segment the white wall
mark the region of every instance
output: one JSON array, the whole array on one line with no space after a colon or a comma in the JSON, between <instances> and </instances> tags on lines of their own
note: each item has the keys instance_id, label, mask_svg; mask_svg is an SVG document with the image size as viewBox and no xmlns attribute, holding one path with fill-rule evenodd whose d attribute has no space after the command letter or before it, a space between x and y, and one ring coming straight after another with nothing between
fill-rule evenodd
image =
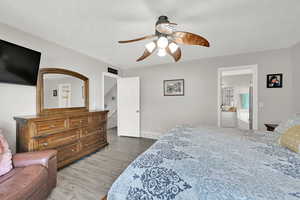
<instances>
[{"instance_id":1,"label":"white wall","mask_svg":"<svg viewBox=\"0 0 300 200\"><path fill-rule=\"evenodd\" d=\"M143 68L135 68L124 71L124 76L139 76L141 81L141 124L142 134L159 134L164 132L178 124L188 123L194 125L200 124L213 125L217 125L217 69L221 67L228 67L258 64L258 100L264 104L264 108L259 110L259 127L264 129L264 123L269 122L278 122L287 118L291 115L292 111L291 105L292 87L292 69L289 49L277 50L213 58L203 59L193 61L174 63ZM179 79L181 78L185 79L185 96L173 97L167 97L163 96L163 80L174 79ZM266 89L266 75L272 73L284 73L284 84L282 89Z\"/></svg>"},{"instance_id":2,"label":"white wall","mask_svg":"<svg viewBox=\"0 0 300 200\"><path fill-rule=\"evenodd\" d=\"M291 56L293 68L293 91L294 107L294 111L298 113L300 113L300 42L299 42L291 48Z\"/></svg>"},{"instance_id":3,"label":"white wall","mask_svg":"<svg viewBox=\"0 0 300 200\"><path fill-rule=\"evenodd\" d=\"M115 84L111 89L105 96L105 105L108 106L104 109L109 110L108 116L107 129L113 128L117 127L117 116L118 118L117 112L118 114L117 105L118 98L117 93L117 84Z\"/></svg>"},{"instance_id":4,"label":"white wall","mask_svg":"<svg viewBox=\"0 0 300 200\"><path fill-rule=\"evenodd\" d=\"M110 92L112 88L116 85L117 81L116 79L108 76L105 76L104 78L105 80L104 93L105 97L109 91Z\"/></svg>"},{"instance_id":5,"label":"white wall","mask_svg":"<svg viewBox=\"0 0 300 200\"><path fill-rule=\"evenodd\" d=\"M55 44L15 29L3 24L0 24L0 39L1 39L42 52L41 67L51 67L64 68L78 72L88 77L90 81L90 109L101 108L101 75L103 71L107 71L107 64L101 61L92 58ZM12 149L15 150L15 123L13 119L14 116L21 115L36 114L36 94L35 87L7 84L0 83L0 90L1 94L0 101L0 127L4 130L4 134L8 140ZM55 34L55 30L53 30L53 34Z\"/></svg>"},{"instance_id":6,"label":"white wall","mask_svg":"<svg viewBox=\"0 0 300 200\"><path fill-rule=\"evenodd\" d=\"M118 100L117 93L117 79L111 77L105 76L105 89L104 87L105 94L104 99L105 105L105 109L108 110L109 110L108 116L107 129L109 129L117 127L117 98Z\"/></svg>"},{"instance_id":7,"label":"white wall","mask_svg":"<svg viewBox=\"0 0 300 200\"><path fill-rule=\"evenodd\" d=\"M250 83L252 79L252 74L246 74L242 75L222 76L222 84L224 84L224 86L232 87L237 86L245 87L249 88Z\"/></svg>"}]
</instances>

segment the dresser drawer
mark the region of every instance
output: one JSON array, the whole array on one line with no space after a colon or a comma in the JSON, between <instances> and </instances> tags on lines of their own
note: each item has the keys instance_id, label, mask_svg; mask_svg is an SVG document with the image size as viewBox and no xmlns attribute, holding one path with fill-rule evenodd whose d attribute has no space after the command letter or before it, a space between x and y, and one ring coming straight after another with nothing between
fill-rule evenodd
<instances>
[{"instance_id":1,"label":"dresser drawer","mask_svg":"<svg viewBox=\"0 0 300 200\"><path fill-rule=\"evenodd\" d=\"M37 139L38 147L41 150L46 149L57 148L57 147L72 143L73 143L79 139L80 137L80 133L81 133L80 129L75 130L62 132L55 134L49 135L45 137L39 138Z\"/></svg>"},{"instance_id":2,"label":"dresser drawer","mask_svg":"<svg viewBox=\"0 0 300 200\"><path fill-rule=\"evenodd\" d=\"M53 119L55 120L39 121L34 123L36 127L36 135L43 135L43 134L52 132L59 131L63 130L67 128L67 119Z\"/></svg>"},{"instance_id":3,"label":"dresser drawer","mask_svg":"<svg viewBox=\"0 0 300 200\"><path fill-rule=\"evenodd\" d=\"M72 128L76 128L88 126L88 118L87 116L83 116L81 117L71 117L69 120L69 127Z\"/></svg>"},{"instance_id":4,"label":"dresser drawer","mask_svg":"<svg viewBox=\"0 0 300 200\"><path fill-rule=\"evenodd\" d=\"M104 126L99 126L101 127L95 127L97 128L91 127L87 128L83 128L81 133L81 137L85 137L90 135L97 134L101 133L105 131Z\"/></svg>"},{"instance_id":5,"label":"dresser drawer","mask_svg":"<svg viewBox=\"0 0 300 200\"><path fill-rule=\"evenodd\" d=\"M99 150L100 148L105 146L105 143L101 142L102 143L97 143L91 144L87 146L84 148L83 149L84 152L88 152L89 154L90 150L92 152Z\"/></svg>"},{"instance_id":6,"label":"dresser drawer","mask_svg":"<svg viewBox=\"0 0 300 200\"><path fill-rule=\"evenodd\" d=\"M102 148L107 145L106 124L107 111L94 111L90 112L86 111L81 111L77 113L73 112L68 113L68 112L62 114L54 112L53 115L49 114L45 115L14 117L17 121L17 152L29 152L50 149L54 149L58 151L57 160L58 160L57 164L59 168L63 167L85 156Z\"/></svg>"},{"instance_id":7,"label":"dresser drawer","mask_svg":"<svg viewBox=\"0 0 300 200\"><path fill-rule=\"evenodd\" d=\"M58 153L57 154L57 158L58 162L65 160L69 158L71 158L77 154L80 150L80 143L78 142L76 143L62 147L57 149Z\"/></svg>"},{"instance_id":8,"label":"dresser drawer","mask_svg":"<svg viewBox=\"0 0 300 200\"><path fill-rule=\"evenodd\" d=\"M96 133L85 137L86 138L81 139L82 147L83 148L90 148L88 147L94 144L100 143L104 143L106 142L105 137L103 132L97 131Z\"/></svg>"},{"instance_id":9,"label":"dresser drawer","mask_svg":"<svg viewBox=\"0 0 300 200\"><path fill-rule=\"evenodd\" d=\"M102 128L106 129L106 121L105 120L103 121L99 120L95 120L89 123L89 128L96 129L98 129Z\"/></svg>"},{"instance_id":10,"label":"dresser drawer","mask_svg":"<svg viewBox=\"0 0 300 200\"><path fill-rule=\"evenodd\" d=\"M107 114L105 113L94 113L90 115L89 118L89 123L100 123L106 120L106 118Z\"/></svg>"}]
</instances>

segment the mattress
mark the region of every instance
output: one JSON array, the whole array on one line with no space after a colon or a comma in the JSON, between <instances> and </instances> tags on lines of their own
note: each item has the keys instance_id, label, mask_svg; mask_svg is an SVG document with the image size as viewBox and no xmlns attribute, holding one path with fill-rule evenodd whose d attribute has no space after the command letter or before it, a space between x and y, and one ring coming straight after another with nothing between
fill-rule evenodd
<instances>
[{"instance_id":1,"label":"mattress","mask_svg":"<svg viewBox=\"0 0 300 200\"><path fill-rule=\"evenodd\" d=\"M277 145L277 135L270 132L264 132L244 131L232 129L222 129L202 127L195 128L189 127L176 127L163 136L152 146L129 165L128 167L113 184L108 194L108 200L227 200L300 200L300 155L290 151Z\"/></svg>"}]
</instances>

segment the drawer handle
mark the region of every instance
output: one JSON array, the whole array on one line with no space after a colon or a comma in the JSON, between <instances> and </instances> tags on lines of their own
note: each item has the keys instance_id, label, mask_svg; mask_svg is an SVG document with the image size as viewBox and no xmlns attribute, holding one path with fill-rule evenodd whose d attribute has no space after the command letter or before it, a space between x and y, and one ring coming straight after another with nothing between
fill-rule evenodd
<instances>
[{"instance_id":1,"label":"drawer handle","mask_svg":"<svg viewBox=\"0 0 300 200\"><path fill-rule=\"evenodd\" d=\"M55 128L57 126L55 125L50 125L51 128Z\"/></svg>"},{"instance_id":2,"label":"drawer handle","mask_svg":"<svg viewBox=\"0 0 300 200\"><path fill-rule=\"evenodd\" d=\"M75 149L70 150L73 152L75 152Z\"/></svg>"},{"instance_id":3,"label":"drawer handle","mask_svg":"<svg viewBox=\"0 0 300 200\"><path fill-rule=\"evenodd\" d=\"M44 146L48 146L48 143L46 142L41 144Z\"/></svg>"}]
</instances>

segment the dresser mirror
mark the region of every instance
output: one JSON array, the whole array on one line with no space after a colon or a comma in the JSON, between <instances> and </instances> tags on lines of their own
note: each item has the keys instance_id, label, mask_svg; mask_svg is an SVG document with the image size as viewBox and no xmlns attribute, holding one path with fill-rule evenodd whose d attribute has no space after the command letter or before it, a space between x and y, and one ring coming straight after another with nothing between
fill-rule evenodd
<instances>
[{"instance_id":1,"label":"dresser mirror","mask_svg":"<svg viewBox=\"0 0 300 200\"><path fill-rule=\"evenodd\" d=\"M52 114L69 112L88 111L88 78L82 75L72 71L62 69L52 68L44 68L40 70L39 74L37 92L37 108L38 114Z\"/></svg>"}]
</instances>

